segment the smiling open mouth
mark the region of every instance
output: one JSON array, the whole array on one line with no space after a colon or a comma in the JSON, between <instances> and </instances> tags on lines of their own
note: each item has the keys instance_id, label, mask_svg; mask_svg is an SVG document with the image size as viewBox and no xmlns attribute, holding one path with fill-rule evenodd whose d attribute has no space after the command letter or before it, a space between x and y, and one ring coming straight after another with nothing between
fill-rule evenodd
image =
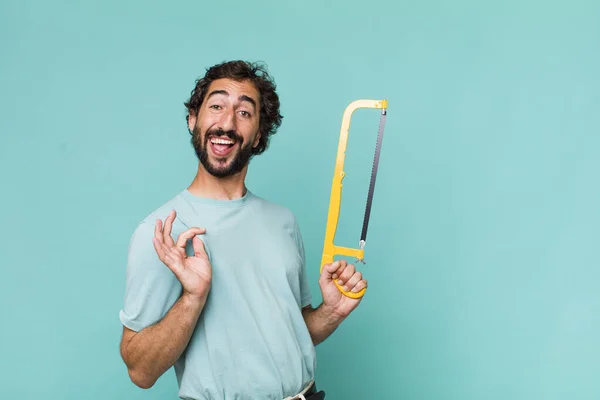
<instances>
[{"instance_id":1,"label":"smiling open mouth","mask_svg":"<svg viewBox=\"0 0 600 400\"><path fill-rule=\"evenodd\" d=\"M235 141L231 139L224 137L210 137L211 148L214 154L222 157L227 155L232 149L234 147Z\"/></svg>"}]
</instances>

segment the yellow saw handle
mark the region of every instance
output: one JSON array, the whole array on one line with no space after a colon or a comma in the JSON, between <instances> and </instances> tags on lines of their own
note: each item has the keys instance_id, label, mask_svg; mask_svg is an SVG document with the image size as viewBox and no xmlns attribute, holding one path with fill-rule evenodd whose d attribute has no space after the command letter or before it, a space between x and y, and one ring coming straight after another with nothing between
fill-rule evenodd
<instances>
[{"instance_id":1,"label":"yellow saw handle","mask_svg":"<svg viewBox=\"0 0 600 400\"><path fill-rule=\"evenodd\" d=\"M364 260L364 248L357 249L337 246L334 243L339 217L341 203L342 181L345 175L344 169L345 153L347 146L348 134L353 113L360 108L387 109L387 100L376 100L362 99L351 102L346 108L343 115L342 123L338 145L337 155L332 185L322 258L321 263L321 273L324 265L333 263L335 255L340 255L354 257L358 260ZM359 298L363 296L367 288L364 288L358 292L345 291L334 279L334 282L340 291L346 296L352 298Z\"/></svg>"}]
</instances>

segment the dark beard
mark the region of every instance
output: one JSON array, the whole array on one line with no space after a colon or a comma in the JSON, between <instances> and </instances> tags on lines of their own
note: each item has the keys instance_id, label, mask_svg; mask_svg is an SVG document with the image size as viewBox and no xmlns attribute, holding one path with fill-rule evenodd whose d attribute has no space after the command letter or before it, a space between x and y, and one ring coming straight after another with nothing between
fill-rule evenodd
<instances>
[{"instance_id":1,"label":"dark beard","mask_svg":"<svg viewBox=\"0 0 600 400\"><path fill-rule=\"evenodd\" d=\"M229 177L238 173L247 165L252 157L252 146L249 144L244 147L243 138L235 133L235 131L211 130L207 131L203 140L198 127L195 127L191 139L192 145L199 160L208 173L216 177L221 178ZM235 141L234 146L240 145L240 149L231 161L228 166L220 167L216 164L210 163L208 151L209 141L211 137L220 137L225 136Z\"/></svg>"}]
</instances>

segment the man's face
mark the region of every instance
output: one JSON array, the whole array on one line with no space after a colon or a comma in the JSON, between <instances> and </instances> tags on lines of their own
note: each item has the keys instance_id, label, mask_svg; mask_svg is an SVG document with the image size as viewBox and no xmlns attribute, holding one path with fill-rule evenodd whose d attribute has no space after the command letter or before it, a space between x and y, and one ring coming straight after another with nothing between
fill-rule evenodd
<instances>
[{"instance_id":1,"label":"man's face","mask_svg":"<svg viewBox=\"0 0 600 400\"><path fill-rule=\"evenodd\" d=\"M233 175L241 171L247 165L252 153L252 149L258 145L260 137L259 130L260 100L259 93L252 83L245 81L240 82L229 79L220 79L212 82L197 115L190 114L188 125L193 134L192 142L199 160L207 171L215 177L225 177Z\"/></svg>"}]
</instances>

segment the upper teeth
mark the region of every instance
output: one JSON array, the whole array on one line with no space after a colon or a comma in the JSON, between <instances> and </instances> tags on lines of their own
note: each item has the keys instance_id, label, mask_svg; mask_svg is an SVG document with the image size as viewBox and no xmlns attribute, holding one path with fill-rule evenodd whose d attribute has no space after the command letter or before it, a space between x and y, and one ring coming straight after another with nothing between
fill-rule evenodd
<instances>
[{"instance_id":1,"label":"upper teeth","mask_svg":"<svg viewBox=\"0 0 600 400\"><path fill-rule=\"evenodd\" d=\"M212 138L211 141L212 143L217 144L233 144L233 141L225 139Z\"/></svg>"}]
</instances>

